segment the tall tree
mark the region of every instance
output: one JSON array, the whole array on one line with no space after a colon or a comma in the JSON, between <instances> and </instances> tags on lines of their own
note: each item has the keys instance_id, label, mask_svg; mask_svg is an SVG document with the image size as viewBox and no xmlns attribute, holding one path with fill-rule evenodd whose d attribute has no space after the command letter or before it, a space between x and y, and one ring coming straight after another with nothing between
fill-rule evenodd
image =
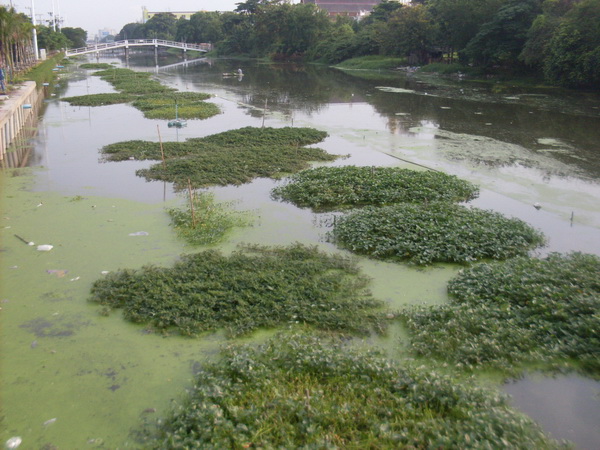
<instances>
[{"instance_id":1,"label":"tall tree","mask_svg":"<svg viewBox=\"0 0 600 450\"><path fill-rule=\"evenodd\" d=\"M501 7L490 21L483 24L475 37L470 41L465 49L465 54L476 64L482 66L500 65L505 67L519 65L518 57L522 50L527 39L527 33L536 17L541 11L540 0L510 0Z\"/></svg>"},{"instance_id":2,"label":"tall tree","mask_svg":"<svg viewBox=\"0 0 600 450\"><path fill-rule=\"evenodd\" d=\"M548 48L548 55L544 67L544 74L549 81L563 86L572 87L599 88L600 84L600 0L584 0L574 5L567 14L550 41Z\"/></svg>"},{"instance_id":3,"label":"tall tree","mask_svg":"<svg viewBox=\"0 0 600 450\"><path fill-rule=\"evenodd\" d=\"M65 35L70 42L71 43L70 48L78 48L86 46L87 36L87 32L81 28L64 27L59 31L64 35Z\"/></svg>"},{"instance_id":4,"label":"tall tree","mask_svg":"<svg viewBox=\"0 0 600 450\"><path fill-rule=\"evenodd\" d=\"M159 13L150 18L143 26L145 37L149 39L157 39L172 40L175 38L177 31L177 19L172 13Z\"/></svg>"}]
</instances>

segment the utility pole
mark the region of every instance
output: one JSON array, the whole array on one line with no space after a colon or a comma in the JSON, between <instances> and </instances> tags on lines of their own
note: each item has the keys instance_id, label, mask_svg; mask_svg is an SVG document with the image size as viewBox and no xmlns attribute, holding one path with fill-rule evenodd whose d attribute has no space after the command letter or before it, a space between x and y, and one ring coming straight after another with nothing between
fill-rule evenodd
<instances>
[{"instance_id":1,"label":"utility pole","mask_svg":"<svg viewBox=\"0 0 600 450\"><path fill-rule=\"evenodd\" d=\"M33 39L35 58L36 62L39 58L39 53L37 35L36 24L35 13L34 4L34 0L31 0L31 15L33 27Z\"/></svg>"}]
</instances>

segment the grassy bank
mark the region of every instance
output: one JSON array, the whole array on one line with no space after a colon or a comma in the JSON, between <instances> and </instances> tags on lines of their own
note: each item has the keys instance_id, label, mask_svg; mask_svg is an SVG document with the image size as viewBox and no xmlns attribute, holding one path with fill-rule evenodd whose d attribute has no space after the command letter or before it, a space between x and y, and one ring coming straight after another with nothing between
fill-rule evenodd
<instances>
[{"instance_id":1,"label":"grassy bank","mask_svg":"<svg viewBox=\"0 0 600 450\"><path fill-rule=\"evenodd\" d=\"M337 68L347 70L388 70L407 65L407 58L388 57L376 55L369 55L371 56L366 56L348 59L334 66Z\"/></svg>"},{"instance_id":2,"label":"grassy bank","mask_svg":"<svg viewBox=\"0 0 600 450\"><path fill-rule=\"evenodd\" d=\"M59 53L46 60L33 68L22 77L22 80L36 81L38 89L42 87L44 83L49 83L56 78L56 73L55 69L58 64L67 64L63 59L65 54Z\"/></svg>"}]
</instances>

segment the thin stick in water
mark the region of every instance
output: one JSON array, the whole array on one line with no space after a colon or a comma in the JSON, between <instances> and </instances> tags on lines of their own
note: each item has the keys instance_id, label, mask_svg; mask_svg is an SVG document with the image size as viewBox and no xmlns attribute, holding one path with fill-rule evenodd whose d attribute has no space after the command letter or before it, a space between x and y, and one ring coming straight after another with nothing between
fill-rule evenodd
<instances>
[{"instance_id":1,"label":"thin stick in water","mask_svg":"<svg viewBox=\"0 0 600 450\"><path fill-rule=\"evenodd\" d=\"M162 160L163 168L164 169L166 168L165 157L162 141L160 131L159 125L157 125L157 129L158 133L160 147Z\"/></svg>"},{"instance_id":2,"label":"thin stick in water","mask_svg":"<svg viewBox=\"0 0 600 450\"><path fill-rule=\"evenodd\" d=\"M192 219L192 227L195 228L196 226L195 212L194 209L193 195L190 178L188 178L188 187L190 203L190 207Z\"/></svg>"}]
</instances>

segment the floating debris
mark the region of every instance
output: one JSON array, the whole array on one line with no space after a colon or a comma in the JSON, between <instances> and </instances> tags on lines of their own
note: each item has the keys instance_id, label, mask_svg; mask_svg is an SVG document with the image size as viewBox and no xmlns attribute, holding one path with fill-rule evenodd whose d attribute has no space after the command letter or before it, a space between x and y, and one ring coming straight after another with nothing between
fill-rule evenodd
<instances>
[{"instance_id":1,"label":"floating debris","mask_svg":"<svg viewBox=\"0 0 600 450\"><path fill-rule=\"evenodd\" d=\"M20 236L15 234L14 236L18 239L22 241L24 243L30 246L36 245L31 241L28 241Z\"/></svg>"},{"instance_id":2,"label":"floating debris","mask_svg":"<svg viewBox=\"0 0 600 450\"><path fill-rule=\"evenodd\" d=\"M43 423L44 426L47 426L52 424L56 422L57 420L57 418L52 418L48 420Z\"/></svg>"},{"instance_id":3,"label":"floating debris","mask_svg":"<svg viewBox=\"0 0 600 450\"><path fill-rule=\"evenodd\" d=\"M55 275L59 278L63 278L68 272L68 270L60 269L50 269L45 271L49 274L51 274Z\"/></svg>"},{"instance_id":4,"label":"floating debris","mask_svg":"<svg viewBox=\"0 0 600 450\"><path fill-rule=\"evenodd\" d=\"M541 204L537 202L533 204L534 208L538 210L542 208Z\"/></svg>"},{"instance_id":5,"label":"floating debris","mask_svg":"<svg viewBox=\"0 0 600 450\"><path fill-rule=\"evenodd\" d=\"M52 250L53 248L53 246L48 244L44 244L42 245L38 245L36 250L46 252Z\"/></svg>"},{"instance_id":6,"label":"floating debris","mask_svg":"<svg viewBox=\"0 0 600 450\"><path fill-rule=\"evenodd\" d=\"M5 444L6 449L14 449L18 448L21 444L22 442L22 438L17 436L18 437L13 437L7 440Z\"/></svg>"},{"instance_id":7,"label":"floating debris","mask_svg":"<svg viewBox=\"0 0 600 450\"><path fill-rule=\"evenodd\" d=\"M149 234L148 232L142 231L137 231L139 232L130 233L129 236L148 236Z\"/></svg>"}]
</instances>

